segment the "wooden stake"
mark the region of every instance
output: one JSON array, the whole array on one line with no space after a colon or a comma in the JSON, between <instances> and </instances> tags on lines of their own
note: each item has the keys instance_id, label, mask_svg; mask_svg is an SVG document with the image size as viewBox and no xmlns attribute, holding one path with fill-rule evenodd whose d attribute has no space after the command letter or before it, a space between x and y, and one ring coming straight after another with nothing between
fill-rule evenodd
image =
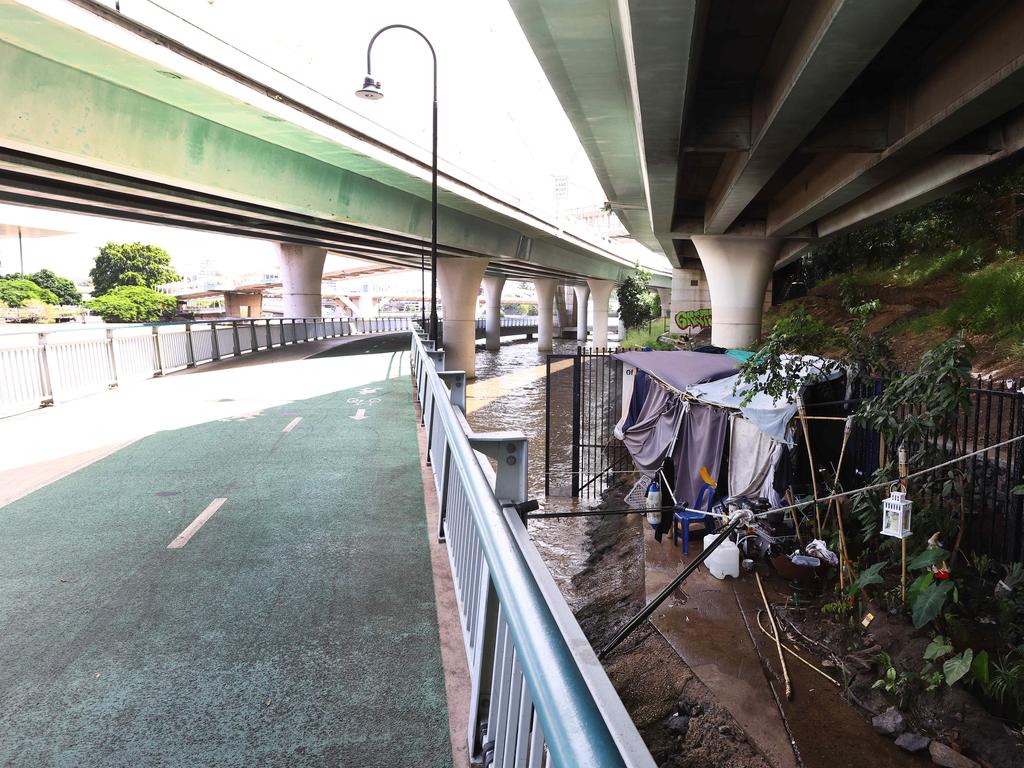
<instances>
[{"instance_id":1,"label":"wooden stake","mask_svg":"<svg viewBox=\"0 0 1024 768\"><path fill-rule=\"evenodd\" d=\"M768 615L774 637L785 684L785 695L787 700L792 700L792 689L788 671L782 649L779 631L763 588L759 572L755 570L755 575L758 588Z\"/></svg>"},{"instance_id":2,"label":"wooden stake","mask_svg":"<svg viewBox=\"0 0 1024 768\"><path fill-rule=\"evenodd\" d=\"M818 501L819 497L816 478L812 448L807 423L805 406L801 395L797 395L797 401L798 409L801 419L801 423L808 455L814 501L814 506L816 525L816 537L821 540L821 520Z\"/></svg>"},{"instance_id":3,"label":"wooden stake","mask_svg":"<svg viewBox=\"0 0 1024 768\"><path fill-rule=\"evenodd\" d=\"M840 562L839 573L841 589L845 589L844 571L846 566L847 553L842 510L842 500L837 498L830 501L826 509L826 519L833 502L835 503L839 536ZM833 485L833 494L838 484L848 442L852 429L852 417L846 417L846 422L840 456L837 465Z\"/></svg>"}]
</instances>

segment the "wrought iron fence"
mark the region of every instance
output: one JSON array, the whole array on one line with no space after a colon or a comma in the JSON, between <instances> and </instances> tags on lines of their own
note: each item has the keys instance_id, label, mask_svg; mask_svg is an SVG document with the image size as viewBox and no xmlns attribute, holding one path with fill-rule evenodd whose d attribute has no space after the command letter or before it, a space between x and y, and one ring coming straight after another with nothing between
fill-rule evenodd
<instances>
[{"instance_id":1,"label":"wrought iron fence","mask_svg":"<svg viewBox=\"0 0 1024 768\"><path fill-rule=\"evenodd\" d=\"M614 428L621 415L623 367L610 357L612 351L605 349L587 349L578 347L575 355L553 354L547 356L546 423L545 469L547 495L561 495L598 497L614 484L619 474L631 466L627 451L620 441L614 438ZM566 361L572 366L558 365Z\"/></svg>"},{"instance_id":2,"label":"wrought iron fence","mask_svg":"<svg viewBox=\"0 0 1024 768\"><path fill-rule=\"evenodd\" d=\"M0 336L0 418L106 390L127 382L141 380L214 361L290 344L351 335L407 331L411 328L407 317L384 317L380 318L280 318L158 324L117 328L68 330Z\"/></svg>"}]
</instances>

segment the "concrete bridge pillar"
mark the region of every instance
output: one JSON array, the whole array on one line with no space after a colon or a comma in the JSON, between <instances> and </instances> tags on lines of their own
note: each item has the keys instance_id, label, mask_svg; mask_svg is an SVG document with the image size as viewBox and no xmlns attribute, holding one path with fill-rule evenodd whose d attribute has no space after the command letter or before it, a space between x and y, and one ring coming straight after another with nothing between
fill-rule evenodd
<instances>
[{"instance_id":1,"label":"concrete bridge pillar","mask_svg":"<svg viewBox=\"0 0 1024 768\"><path fill-rule=\"evenodd\" d=\"M576 336L579 345L585 345L588 331L588 304L590 293L590 287L587 285L572 285L575 295L577 331Z\"/></svg>"},{"instance_id":2,"label":"concrete bridge pillar","mask_svg":"<svg viewBox=\"0 0 1024 768\"><path fill-rule=\"evenodd\" d=\"M670 313L671 297L671 289L669 288L656 287L653 289L659 297L661 308L661 316L666 316Z\"/></svg>"},{"instance_id":3,"label":"concrete bridge pillar","mask_svg":"<svg viewBox=\"0 0 1024 768\"><path fill-rule=\"evenodd\" d=\"M538 322L538 350L543 352L552 350L554 301L557 284L557 280L550 278L535 278L534 281L537 298Z\"/></svg>"},{"instance_id":4,"label":"concrete bridge pillar","mask_svg":"<svg viewBox=\"0 0 1024 768\"><path fill-rule=\"evenodd\" d=\"M224 300L225 316L236 318L242 317L257 318L262 316L262 293L256 292L225 291L223 296Z\"/></svg>"},{"instance_id":5,"label":"concrete bridge pillar","mask_svg":"<svg viewBox=\"0 0 1024 768\"><path fill-rule=\"evenodd\" d=\"M501 306L501 296L506 279L505 275L488 275L483 278L483 283L486 299L486 349L490 351L496 351L500 349L501 328L500 322Z\"/></svg>"},{"instance_id":6,"label":"concrete bridge pillar","mask_svg":"<svg viewBox=\"0 0 1024 768\"><path fill-rule=\"evenodd\" d=\"M359 294L358 298L359 316L365 318L375 317L376 313L374 307L374 298L372 293L367 292Z\"/></svg>"},{"instance_id":7,"label":"concrete bridge pillar","mask_svg":"<svg viewBox=\"0 0 1024 768\"><path fill-rule=\"evenodd\" d=\"M323 268L327 250L319 247L286 244L280 244L280 264L282 280L282 288L285 317L322 317L322 298L321 293Z\"/></svg>"},{"instance_id":8,"label":"concrete bridge pillar","mask_svg":"<svg viewBox=\"0 0 1024 768\"><path fill-rule=\"evenodd\" d=\"M710 293L712 314L712 343L717 346L732 348L745 347L756 341L760 333L766 288L783 241L776 238L743 238L719 236L693 236L693 242L704 268Z\"/></svg>"},{"instance_id":9,"label":"concrete bridge pillar","mask_svg":"<svg viewBox=\"0 0 1024 768\"><path fill-rule=\"evenodd\" d=\"M443 309L443 324L442 343L445 354L445 369L450 370L464 370L468 378L475 378L476 307L482 281L489 258L438 257L437 262L438 272L437 277L438 289Z\"/></svg>"},{"instance_id":10,"label":"concrete bridge pillar","mask_svg":"<svg viewBox=\"0 0 1024 768\"><path fill-rule=\"evenodd\" d=\"M610 296L615 285L614 281L592 279L588 279L587 282L593 297L593 347L598 348L606 348L608 344L608 309Z\"/></svg>"}]
</instances>

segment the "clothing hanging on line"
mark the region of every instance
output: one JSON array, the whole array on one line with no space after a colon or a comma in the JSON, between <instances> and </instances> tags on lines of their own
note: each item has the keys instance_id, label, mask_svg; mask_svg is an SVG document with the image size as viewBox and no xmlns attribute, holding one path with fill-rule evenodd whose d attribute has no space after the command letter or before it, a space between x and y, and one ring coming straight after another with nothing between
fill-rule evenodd
<instances>
[{"instance_id":1,"label":"clothing hanging on line","mask_svg":"<svg viewBox=\"0 0 1024 768\"><path fill-rule=\"evenodd\" d=\"M728 477L730 496L764 497L774 506L781 506L783 502L775 487L777 469L785 451L785 446L769 437L757 424L736 413L731 417L730 432L730 453Z\"/></svg>"}]
</instances>

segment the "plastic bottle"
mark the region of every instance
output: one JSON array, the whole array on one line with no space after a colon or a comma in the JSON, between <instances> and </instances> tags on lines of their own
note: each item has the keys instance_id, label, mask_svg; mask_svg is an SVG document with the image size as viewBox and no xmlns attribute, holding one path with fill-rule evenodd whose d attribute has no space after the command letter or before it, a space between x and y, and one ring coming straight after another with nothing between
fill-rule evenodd
<instances>
[{"instance_id":1,"label":"plastic bottle","mask_svg":"<svg viewBox=\"0 0 1024 768\"><path fill-rule=\"evenodd\" d=\"M656 527L660 523L661 517L661 508L662 504L660 488L656 482L652 482L649 486L645 500L645 504L649 511L645 513L647 521L652 527Z\"/></svg>"}]
</instances>

